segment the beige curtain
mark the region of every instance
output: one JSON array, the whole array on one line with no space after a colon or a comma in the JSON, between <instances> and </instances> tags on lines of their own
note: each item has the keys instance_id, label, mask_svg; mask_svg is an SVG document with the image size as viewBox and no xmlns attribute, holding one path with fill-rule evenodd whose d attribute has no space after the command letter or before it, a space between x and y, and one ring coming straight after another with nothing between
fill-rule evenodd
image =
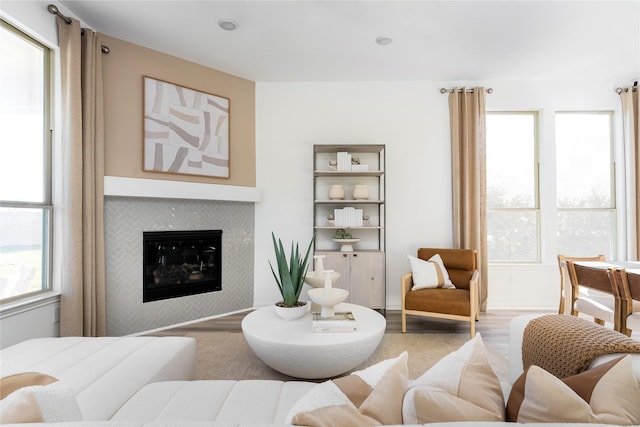
<instances>
[{"instance_id":1,"label":"beige curtain","mask_svg":"<svg viewBox=\"0 0 640 427\"><path fill-rule=\"evenodd\" d=\"M464 88L454 88L449 97L452 156L453 212L453 239L455 248L475 249L478 253L480 278L479 301L481 311L486 311L488 289L486 229L486 185L485 162L486 152L485 119L485 92L483 87L476 87L469 91Z\"/></svg>"},{"instance_id":2,"label":"beige curtain","mask_svg":"<svg viewBox=\"0 0 640 427\"><path fill-rule=\"evenodd\" d=\"M61 298L60 331L61 336L105 336L105 276L103 210L104 151L102 73L102 56L99 36L91 30L82 30L78 21L74 20L69 24L57 17L61 63L62 109L62 146L63 158L62 207L58 213L63 219L62 294Z\"/></svg>"},{"instance_id":3,"label":"beige curtain","mask_svg":"<svg viewBox=\"0 0 640 427\"><path fill-rule=\"evenodd\" d=\"M638 212L638 205L640 197L640 110L638 92L637 87L628 87L623 89L620 93L622 104L626 164L627 216L627 259L632 260L638 260L640 253L640 238L638 234L640 231L640 212Z\"/></svg>"}]
</instances>

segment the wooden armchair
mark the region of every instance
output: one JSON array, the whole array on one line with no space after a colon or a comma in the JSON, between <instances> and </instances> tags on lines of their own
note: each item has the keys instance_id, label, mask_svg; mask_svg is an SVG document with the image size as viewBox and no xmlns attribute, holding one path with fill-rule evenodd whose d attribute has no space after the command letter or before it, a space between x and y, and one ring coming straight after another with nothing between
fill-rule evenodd
<instances>
[{"instance_id":1,"label":"wooden armchair","mask_svg":"<svg viewBox=\"0 0 640 427\"><path fill-rule=\"evenodd\" d=\"M603 325L607 322L611 322L616 330L618 327L618 320L616 314L616 300L609 276L608 269L615 266L602 262L589 262L567 261L567 265L571 286L571 315L577 316L581 313L593 316L596 323Z\"/></svg>"},{"instance_id":2,"label":"wooden armchair","mask_svg":"<svg viewBox=\"0 0 640 427\"><path fill-rule=\"evenodd\" d=\"M558 261L558 265L560 274L560 298L558 314L565 314L565 297L567 288L566 283L568 275L567 265L567 261L605 261L605 255L601 254L596 256L590 257L572 257L559 254L557 257ZM569 310L573 308L572 304Z\"/></svg>"},{"instance_id":3,"label":"wooden armchair","mask_svg":"<svg viewBox=\"0 0 640 427\"><path fill-rule=\"evenodd\" d=\"M640 330L640 270L626 270L622 268L611 267L608 272L609 276L616 299L616 307L618 311L618 323L616 330L630 337L632 330Z\"/></svg>"},{"instance_id":4,"label":"wooden armchair","mask_svg":"<svg viewBox=\"0 0 640 427\"><path fill-rule=\"evenodd\" d=\"M439 254L455 289L432 288L413 290L412 272L404 274L401 279L401 310L402 332L406 333L406 316L411 315L465 321L469 323L471 339L475 336L475 322L479 317L478 294L478 283L479 277L477 255L477 251L468 249L420 248L417 252L417 257L423 260L429 260L434 254Z\"/></svg>"}]
</instances>

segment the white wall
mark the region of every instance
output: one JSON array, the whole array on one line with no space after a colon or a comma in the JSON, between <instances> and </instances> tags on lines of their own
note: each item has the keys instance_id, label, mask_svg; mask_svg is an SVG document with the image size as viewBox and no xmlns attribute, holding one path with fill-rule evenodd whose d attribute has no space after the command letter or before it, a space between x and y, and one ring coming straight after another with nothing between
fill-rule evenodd
<instances>
[{"instance_id":1,"label":"white wall","mask_svg":"<svg viewBox=\"0 0 640 427\"><path fill-rule=\"evenodd\" d=\"M12 24L35 38L39 41L49 45L50 47L57 46L57 29L55 17L47 11L47 4L55 4L63 14L67 10L57 1L26 1L4 0L0 3L0 9L3 18Z\"/></svg>"},{"instance_id":2,"label":"white wall","mask_svg":"<svg viewBox=\"0 0 640 427\"><path fill-rule=\"evenodd\" d=\"M10 346L31 338L52 337L59 337L59 316L60 304L56 296L42 300L35 301L27 306L12 310L9 312L3 311L0 317L0 349Z\"/></svg>"},{"instance_id":3,"label":"white wall","mask_svg":"<svg viewBox=\"0 0 640 427\"><path fill-rule=\"evenodd\" d=\"M257 183L263 198L256 206L255 306L268 305L279 297L267 261L272 258L271 230L286 241L308 242L312 234L312 144L386 144L387 222L387 309L399 309L399 282L401 274L409 268L405 254L413 254L421 246L450 246L452 242L451 175L448 106L447 95L440 94L439 87L452 87L452 82L380 82L292 83L256 83L256 109ZM619 110L619 100L615 92L616 82L482 82L483 86L495 89L487 98L487 110L540 110L543 127L541 150L541 184L553 189L555 180L553 137L553 115L556 110ZM531 265L499 265L490 267L488 308L535 308L556 309L558 302L558 272L556 264L556 249L548 244L542 248L543 263ZM551 190L540 203L546 206L555 206L555 189ZM544 220L546 233L553 233L555 215L548 215Z\"/></svg>"}]
</instances>

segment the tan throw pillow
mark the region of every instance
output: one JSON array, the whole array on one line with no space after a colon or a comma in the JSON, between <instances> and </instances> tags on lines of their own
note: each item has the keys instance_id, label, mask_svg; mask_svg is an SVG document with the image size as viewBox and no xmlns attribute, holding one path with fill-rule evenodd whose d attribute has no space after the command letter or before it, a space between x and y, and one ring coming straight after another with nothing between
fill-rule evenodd
<instances>
[{"instance_id":1,"label":"tan throw pillow","mask_svg":"<svg viewBox=\"0 0 640 427\"><path fill-rule=\"evenodd\" d=\"M522 423L596 423L620 425L640 425L640 388L634 378L631 358L627 355L569 377L563 379L559 379L536 365L532 365L515 381L507 403L507 420Z\"/></svg>"},{"instance_id":2,"label":"tan throw pillow","mask_svg":"<svg viewBox=\"0 0 640 427\"><path fill-rule=\"evenodd\" d=\"M408 255L406 256L409 260L412 274L412 279L413 283L412 290L416 290L430 288L455 288L448 275L441 258L437 253L427 261Z\"/></svg>"},{"instance_id":3,"label":"tan throw pillow","mask_svg":"<svg viewBox=\"0 0 640 427\"><path fill-rule=\"evenodd\" d=\"M490 365L480 333L456 351L444 357L412 383L404 398L403 405L403 423L408 424L422 424L440 422L475 421L504 421L504 399L499 379Z\"/></svg>"},{"instance_id":4,"label":"tan throw pillow","mask_svg":"<svg viewBox=\"0 0 640 427\"><path fill-rule=\"evenodd\" d=\"M62 384L55 378L45 374L35 373L23 373L0 378L0 394L2 398L0 402L0 423L66 422L82 420L82 415L73 390L69 387Z\"/></svg>"},{"instance_id":5,"label":"tan throw pillow","mask_svg":"<svg viewBox=\"0 0 640 427\"><path fill-rule=\"evenodd\" d=\"M45 374L34 372L25 372L0 378L0 399L3 399L13 392L21 388L36 385L47 385L59 380L51 376Z\"/></svg>"},{"instance_id":6,"label":"tan throw pillow","mask_svg":"<svg viewBox=\"0 0 640 427\"><path fill-rule=\"evenodd\" d=\"M346 376L318 384L293 405L286 419L286 424L302 425L312 427L345 427L402 424L402 401L408 385L408 354L405 352L396 358L383 361L363 370L355 372Z\"/></svg>"}]
</instances>

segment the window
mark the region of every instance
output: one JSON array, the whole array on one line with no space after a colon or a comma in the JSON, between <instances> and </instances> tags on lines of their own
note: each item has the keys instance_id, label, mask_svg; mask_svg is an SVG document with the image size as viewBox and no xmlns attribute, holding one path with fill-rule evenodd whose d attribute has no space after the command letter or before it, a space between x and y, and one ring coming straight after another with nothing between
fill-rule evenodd
<instances>
[{"instance_id":1,"label":"window","mask_svg":"<svg viewBox=\"0 0 640 427\"><path fill-rule=\"evenodd\" d=\"M557 196L557 239L558 253L567 254L574 256L591 256L604 253L608 259L616 259L616 234L615 189L612 128L612 112L563 112L555 114L556 130Z\"/></svg>"},{"instance_id":2,"label":"window","mask_svg":"<svg viewBox=\"0 0 640 427\"><path fill-rule=\"evenodd\" d=\"M538 117L536 112L493 112L486 115L486 175L487 197L487 247L489 260L500 262L536 262L540 260L539 237L539 213L537 153L537 139Z\"/></svg>"},{"instance_id":3,"label":"window","mask_svg":"<svg viewBox=\"0 0 640 427\"><path fill-rule=\"evenodd\" d=\"M49 95L50 83L50 50L46 47L3 21L0 21L0 82L0 174L0 301L5 302L51 289L49 272L50 258L51 212L51 174L50 113Z\"/></svg>"}]
</instances>

